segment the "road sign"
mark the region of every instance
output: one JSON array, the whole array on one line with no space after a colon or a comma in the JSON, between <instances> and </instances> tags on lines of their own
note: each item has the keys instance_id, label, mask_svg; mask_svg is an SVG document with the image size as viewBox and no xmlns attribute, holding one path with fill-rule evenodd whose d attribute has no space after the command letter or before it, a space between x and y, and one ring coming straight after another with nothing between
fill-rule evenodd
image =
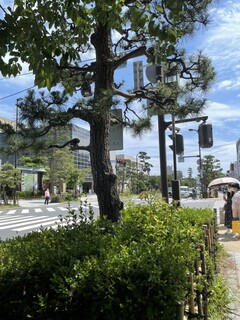
<instances>
[{"instance_id":1,"label":"road sign","mask_svg":"<svg viewBox=\"0 0 240 320\"><path fill-rule=\"evenodd\" d=\"M121 122L122 124L122 111L121 109L117 109L111 111L114 117L120 121L120 123L119 124L115 124L110 126L109 137L109 147L111 151L116 150L122 150L123 148L123 128Z\"/></svg>"},{"instance_id":2,"label":"road sign","mask_svg":"<svg viewBox=\"0 0 240 320\"><path fill-rule=\"evenodd\" d=\"M135 61L137 62L133 62L134 79L134 90L137 90L144 86L143 73L143 62L141 61Z\"/></svg>"},{"instance_id":3,"label":"road sign","mask_svg":"<svg viewBox=\"0 0 240 320\"><path fill-rule=\"evenodd\" d=\"M179 156L178 159L179 164L180 162L184 162L184 157L183 156Z\"/></svg>"}]
</instances>

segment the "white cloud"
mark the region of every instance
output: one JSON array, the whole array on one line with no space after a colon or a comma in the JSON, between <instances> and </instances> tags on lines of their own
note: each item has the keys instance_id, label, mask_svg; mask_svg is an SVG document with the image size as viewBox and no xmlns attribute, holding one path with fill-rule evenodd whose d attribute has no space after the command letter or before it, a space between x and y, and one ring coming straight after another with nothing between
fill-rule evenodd
<instances>
[{"instance_id":1,"label":"white cloud","mask_svg":"<svg viewBox=\"0 0 240 320\"><path fill-rule=\"evenodd\" d=\"M218 77L224 77L226 81L232 82L233 85L237 79L238 85L235 87L239 87L239 83L238 70L240 67L240 56L239 52L240 32L240 4L238 0L233 1L226 1L220 3L212 12L212 16L213 22L204 33L204 37L201 37L201 42L200 47L204 47L204 52L211 58L216 69L218 73ZM221 89L221 86L218 87Z\"/></svg>"}]
</instances>

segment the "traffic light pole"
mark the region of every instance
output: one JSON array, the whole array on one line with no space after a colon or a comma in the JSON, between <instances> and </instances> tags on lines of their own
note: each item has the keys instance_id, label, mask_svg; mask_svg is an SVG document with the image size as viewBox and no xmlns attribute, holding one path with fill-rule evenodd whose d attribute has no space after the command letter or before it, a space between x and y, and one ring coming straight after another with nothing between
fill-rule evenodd
<instances>
[{"instance_id":1,"label":"traffic light pole","mask_svg":"<svg viewBox=\"0 0 240 320\"><path fill-rule=\"evenodd\" d=\"M166 151L166 144L165 131L167 127L164 119L164 115L162 115L158 114L158 123L159 143L160 163L161 181L161 185L162 197L168 204L169 200L168 191L167 170Z\"/></svg>"},{"instance_id":2,"label":"traffic light pole","mask_svg":"<svg viewBox=\"0 0 240 320\"><path fill-rule=\"evenodd\" d=\"M160 162L161 182L161 186L162 196L164 200L168 203L169 202L168 189L167 171L166 150L166 143L165 132L167 128L171 125L172 125L172 121L168 122L165 121L164 116L165 115L158 114L158 124L159 142ZM191 122L195 121L197 122L202 121L206 121L208 118L208 116L205 116L201 117L196 117L188 119L179 120L175 120L173 124L180 123ZM175 143L174 140L173 138L173 143Z\"/></svg>"},{"instance_id":3,"label":"traffic light pole","mask_svg":"<svg viewBox=\"0 0 240 320\"><path fill-rule=\"evenodd\" d=\"M174 178L172 181L172 196L173 200L178 207L180 204L180 184L177 175L177 165L176 152L177 154L176 145L176 133L175 122L175 118L173 114L172 117L172 127L173 145L173 164L174 174Z\"/></svg>"}]
</instances>

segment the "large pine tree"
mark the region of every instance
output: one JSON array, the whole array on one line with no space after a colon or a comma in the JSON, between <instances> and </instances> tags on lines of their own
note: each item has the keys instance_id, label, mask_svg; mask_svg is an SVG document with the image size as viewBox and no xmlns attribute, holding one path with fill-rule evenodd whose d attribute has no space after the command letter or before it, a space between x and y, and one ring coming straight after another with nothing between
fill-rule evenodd
<instances>
[{"instance_id":1,"label":"large pine tree","mask_svg":"<svg viewBox=\"0 0 240 320\"><path fill-rule=\"evenodd\" d=\"M0 7L4 16L0 21L0 70L3 76L16 75L21 72L21 61L27 63L35 76L35 84L39 87L46 87L50 90L55 85L61 83L69 95L75 93L81 88L83 93L92 83L93 95L88 98L83 98L74 104L64 108L65 95L52 92L48 99L45 94L33 101L35 111L31 108L21 113L26 122L26 127L41 126L48 128L65 124L73 118L79 118L88 122L90 126L90 144L86 148L76 144L74 148L83 148L90 152L92 172L94 181L94 190L97 194L101 217L105 215L114 222L120 221L122 205L117 190L116 178L111 167L109 152L109 128L114 119L111 112L117 105L116 97L125 98L125 104L120 106L125 112L124 125L129 126L138 133L145 128L150 128L150 118L141 116L135 111L135 120L127 116L131 103L136 99L140 100L149 98L161 114L172 113L183 116L198 112L204 105L204 100L194 99L194 91L206 92L214 77L214 72L208 59L200 52L185 59L183 50L179 50L179 41L186 36L192 35L197 27L208 23L208 10L211 0L180 0L176 1L168 0L161 1L157 0L99 0L95 1L83 0L50 0L14 0L14 9ZM143 87L138 90L125 92L121 90L121 84L116 83L115 76L116 69L129 59L145 56L148 61L155 64L162 63L168 74L178 73L184 87L174 85L170 88L160 84L155 88ZM94 54L94 61L90 63L84 62L85 53ZM44 99L47 108L39 108L39 99ZM179 103L174 103L177 95L181 98Z\"/></svg>"}]
</instances>

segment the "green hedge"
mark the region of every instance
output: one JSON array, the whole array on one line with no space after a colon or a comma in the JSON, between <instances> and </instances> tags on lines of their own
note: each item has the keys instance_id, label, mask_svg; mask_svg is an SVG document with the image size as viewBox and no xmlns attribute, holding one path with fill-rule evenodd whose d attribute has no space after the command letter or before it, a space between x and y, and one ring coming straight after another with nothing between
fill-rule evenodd
<instances>
[{"instance_id":1,"label":"green hedge","mask_svg":"<svg viewBox=\"0 0 240 320\"><path fill-rule=\"evenodd\" d=\"M40 198L44 196L44 191L40 190L34 191L34 193L33 195L33 191L17 191L16 194L19 200L20 199L25 199Z\"/></svg>"},{"instance_id":2,"label":"green hedge","mask_svg":"<svg viewBox=\"0 0 240 320\"><path fill-rule=\"evenodd\" d=\"M98 221L86 220L82 212L82 219L87 222L77 223L77 218L74 214L69 218L67 226L55 230L49 230L31 234L1 243L0 248L0 298L1 312L0 319L20 319L83 320L121 320L146 320L173 320L177 301L184 301L189 291L188 274L194 271L194 261L199 253L197 248L202 239L202 224L212 220L214 216L212 210L175 209L168 205L158 202L153 205L131 206L123 212L123 224L119 225L113 224L108 221Z\"/></svg>"}]
</instances>

